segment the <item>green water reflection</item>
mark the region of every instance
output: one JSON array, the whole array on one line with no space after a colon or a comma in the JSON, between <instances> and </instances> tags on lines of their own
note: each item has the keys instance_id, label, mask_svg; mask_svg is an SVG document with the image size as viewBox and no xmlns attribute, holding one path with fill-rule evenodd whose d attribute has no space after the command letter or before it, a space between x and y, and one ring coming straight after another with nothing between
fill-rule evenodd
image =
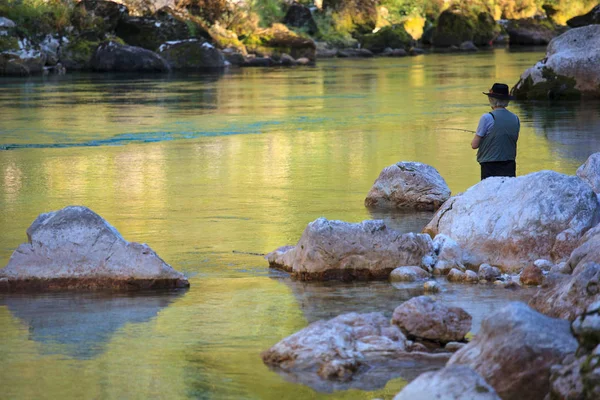
<instances>
[{"instance_id":1,"label":"green water reflection","mask_svg":"<svg viewBox=\"0 0 600 400\"><path fill-rule=\"evenodd\" d=\"M279 246L296 242L307 223L321 216L353 222L382 216L401 229L415 230L428 216L371 215L363 206L364 196L382 168L400 160L417 160L437 167L455 194L478 182L479 170L469 144L472 135L443 128L475 129L480 115L488 110L482 91L498 80L513 84L521 72L543 56L541 52L513 53L498 50L474 55L431 55L418 58L322 61L316 68L278 69L248 69L211 76L140 77L72 75L62 78L0 81L0 147L14 149L0 152L0 265L5 265L14 247L26 240L25 230L39 213L73 204L86 205L105 217L128 239L147 243L171 264L191 277L191 291L147 301L126 301L120 306L93 299L79 299L96 318L110 319L115 324L81 327L66 318L69 301L51 296L33 299L0 298L0 381L8 398L390 398L405 384L403 379L392 380L379 392L344 391L322 395L305 386L287 382L261 364L260 352L314 320L349 311L392 311L395 305L418 292L385 284L361 284L350 289L345 287L298 286L285 278L269 276L264 260L232 251L265 253ZM571 174L600 144L600 104L580 103L557 107L539 104L516 104L511 108L521 116L522 126L518 158L518 174L549 168ZM448 301L459 303L480 318L513 296L501 291L462 293L448 292ZM94 309L126 311L107 316Z\"/></svg>"}]
</instances>

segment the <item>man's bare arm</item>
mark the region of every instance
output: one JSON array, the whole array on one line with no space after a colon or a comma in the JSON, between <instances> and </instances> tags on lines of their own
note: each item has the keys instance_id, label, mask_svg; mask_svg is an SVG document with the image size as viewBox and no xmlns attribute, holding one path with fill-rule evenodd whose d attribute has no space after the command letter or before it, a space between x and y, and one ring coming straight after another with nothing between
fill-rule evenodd
<instances>
[{"instance_id":1,"label":"man's bare arm","mask_svg":"<svg viewBox=\"0 0 600 400\"><path fill-rule=\"evenodd\" d=\"M481 138L480 136L476 135L474 135L474 138L473 138L471 143L472 149L478 149L480 144Z\"/></svg>"}]
</instances>

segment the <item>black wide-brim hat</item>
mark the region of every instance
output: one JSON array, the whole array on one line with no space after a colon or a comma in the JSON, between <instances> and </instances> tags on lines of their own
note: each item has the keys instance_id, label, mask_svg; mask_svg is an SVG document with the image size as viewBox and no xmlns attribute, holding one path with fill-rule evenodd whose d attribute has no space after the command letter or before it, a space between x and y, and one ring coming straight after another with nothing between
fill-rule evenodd
<instances>
[{"instance_id":1,"label":"black wide-brim hat","mask_svg":"<svg viewBox=\"0 0 600 400\"><path fill-rule=\"evenodd\" d=\"M515 98L516 97L510 95L509 93L509 89L508 85L500 83L494 83L492 87L488 93L484 92L482 93L490 97L499 98L497 99L514 100Z\"/></svg>"}]
</instances>

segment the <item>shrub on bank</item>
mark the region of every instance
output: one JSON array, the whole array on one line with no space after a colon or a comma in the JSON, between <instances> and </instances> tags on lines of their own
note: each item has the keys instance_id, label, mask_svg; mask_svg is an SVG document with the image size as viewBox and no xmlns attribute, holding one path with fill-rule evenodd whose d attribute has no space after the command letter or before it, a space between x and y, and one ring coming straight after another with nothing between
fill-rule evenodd
<instances>
[{"instance_id":1,"label":"shrub on bank","mask_svg":"<svg viewBox=\"0 0 600 400\"><path fill-rule=\"evenodd\" d=\"M48 35L46 34L64 33L67 27L71 26L71 18L74 8L74 3L69 0L0 0L0 16L3 16L15 22L17 26L16 30L19 36L24 37L38 37Z\"/></svg>"}]
</instances>

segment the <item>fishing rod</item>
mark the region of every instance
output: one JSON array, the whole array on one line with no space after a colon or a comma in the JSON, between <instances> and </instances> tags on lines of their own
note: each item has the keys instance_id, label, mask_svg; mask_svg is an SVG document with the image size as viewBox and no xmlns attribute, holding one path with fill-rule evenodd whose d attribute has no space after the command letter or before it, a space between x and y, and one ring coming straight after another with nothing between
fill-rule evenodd
<instances>
[{"instance_id":1,"label":"fishing rod","mask_svg":"<svg viewBox=\"0 0 600 400\"><path fill-rule=\"evenodd\" d=\"M475 134L477 132L475 131L465 129L453 128L437 128L433 130L450 130L466 132Z\"/></svg>"}]
</instances>

